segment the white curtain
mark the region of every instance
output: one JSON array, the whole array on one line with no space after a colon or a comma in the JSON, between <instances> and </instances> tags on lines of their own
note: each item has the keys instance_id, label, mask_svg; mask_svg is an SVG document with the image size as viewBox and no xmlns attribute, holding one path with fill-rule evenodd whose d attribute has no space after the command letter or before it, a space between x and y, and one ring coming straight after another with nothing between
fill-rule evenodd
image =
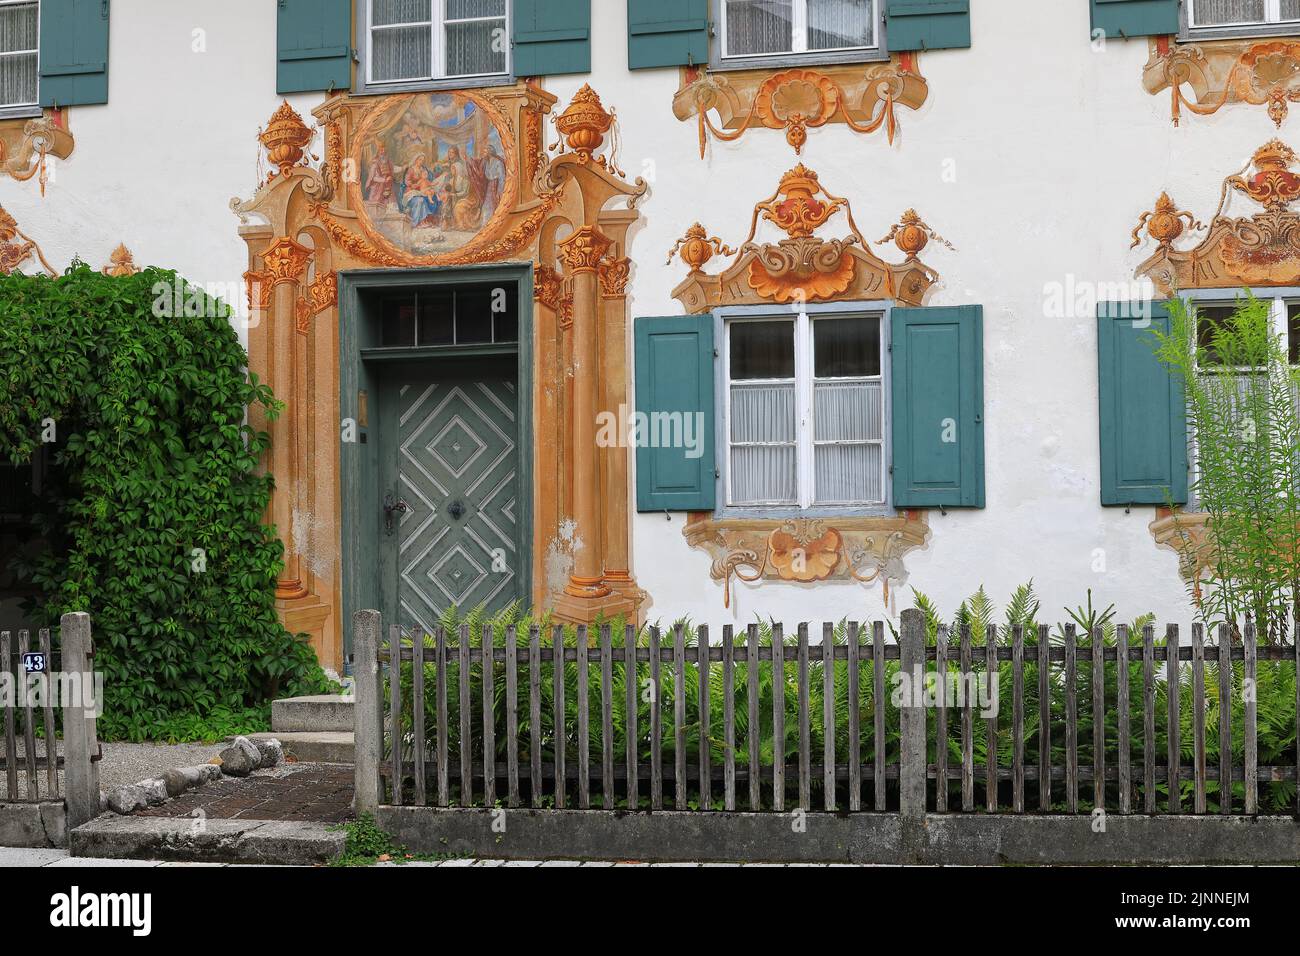
<instances>
[{"instance_id":1,"label":"white curtain","mask_svg":"<svg viewBox=\"0 0 1300 956\"><path fill-rule=\"evenodd\" d=\"M446 21L469 20L463 23L448 22L445 27L446 45L446 72L448 76L476 75L506 72L506 52L509 42L504 36L505 25L505 0L446 0ZM499 37L500 41L494 44L494 37Z\"/></svg>"},{"instance_id":2,"label":"white curtain","mask_svg":"<svg viewBox=\"0 0 1300 956\"><path fill-rule=\"evenodd\" d=\"M873 43L874 23L873 0L808 0L808 50L820 50L869 46Z\"/></svg>"},{"instance_id":3,"label":"white curtain","mask_svg":"<svg viewBox=\"0 0 1300 956\"><path fill-rule=\"evenodd\" d=\"M792 383L758 385L732 384L731 389L730 440L732 444L730 460L731 503L797 503L795 387Z\"/></svg>"},{"instance_id":4,"label":"white curtain","mask_svg":"<svg viewBox=\"0 0 1300 956\"><path fill-rule=\"evenodd\" d=\"M794 0L726 0L726 49L729 56L788 52L792 50L793 6Z\"/></svg>"},{"instance_id":5,"label":"white curtain","mask_svg":"<svg viewBox=\"0 0 1300 956\"><path fill-rule=\"evenodd\" d=\"M375 81L389 81L432 77L432 37L429 25L432 14L431 0L372 0L372 26L387 28L372 30L372 51L371 74ZM393 24L422 24L417 26L393 26Z\"/></svg>"},{"instance_id":6,"label":"white curtain","mask_svg":"<svg viewBox=\"0 0 1300 956\"><path fill-rule=\"evenodd\" d=\"M30 51L0 57L0 105L34 104L37 99L37 3L0 7L0 53L10 53L16 51Z\"/></svg>"},{"instance_id":7,"label":"white curtain","mask_svg":"<svg viewBox=\"0 0 1300 956\"><path fill-rule=\"evenodd\" d=\"M1206 26L1242 23L1262 22L1265 18L1265 0L1195 0L1195 21L1197 26ZM1284 0L1284 6L1294 6L1295 0Z\"/></svg>"},{"instance_id":8,"label":"white curtain","mask_svg":"<svg viewBox=\"0 0 1300 956\"><path fill-rule=\"evenodd\" d=\"M833 382L814 382L814 443L815 500L819 503L884 503L882 386L880 382Z\"/></svg>"}]
</instances>

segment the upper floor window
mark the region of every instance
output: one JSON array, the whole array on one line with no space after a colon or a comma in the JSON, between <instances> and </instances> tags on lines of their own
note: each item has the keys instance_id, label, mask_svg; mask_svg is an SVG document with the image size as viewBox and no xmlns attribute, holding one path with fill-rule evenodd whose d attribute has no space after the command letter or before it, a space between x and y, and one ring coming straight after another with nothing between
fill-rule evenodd
<instances>
[{"instance_id":1,"label":"upper floor window","mask_svg":"<svg viewBox=\"0 0 1300 956\"><path fill-rule=\"evenodd\" d=\"M1300 29L1300 0L1185 0L1186 22L1189 33L1240 34L1284 32L1289 29Z\"/></svg>"},{"instance_id":2,"label":"upper floor window","mask_svg":"<svg viewBox=\"0 0 1300 956\"><path fill-rule=\"evenodd\" d=\"M417 83L423 81L509 75L510 42L508 0L365 0L367 7L367 84Z\"/></svg>"},{"instance_id":3,"label":"upper floor window","mask_svg":"<svg viewBox=\"0 0 1300 956\"><path fill-rule=\"evenodd\" d=\"M797 57L807 60L841 59L881 52L880 32L880 0L718 0L718 55L723 64L758 58Z\"/></svg>"},{"instance_id":4,"label":"upper floor window","mask_svg":"<svg viewBox=\"0 0 1300 956\"><path fill-rule=\"evenodd\" d=\"M34 0L0 0L0 108L15 107L32 107L38 103L38 63L39 3Z\"/></svg>"},{"instance_id":5,"label":"upper floor window","mask_svg":"<svg viewBox=\"0 0 1300 956\"><path fill-rule=\"evenodd\" d=\"M883 322L880 313L858 315L808 310L795 314L736 317L726 322L726 364L727 504L734 506L883 506L886 501L885 446L886 424L883 367Z\"/></svg>"}]
</instances>

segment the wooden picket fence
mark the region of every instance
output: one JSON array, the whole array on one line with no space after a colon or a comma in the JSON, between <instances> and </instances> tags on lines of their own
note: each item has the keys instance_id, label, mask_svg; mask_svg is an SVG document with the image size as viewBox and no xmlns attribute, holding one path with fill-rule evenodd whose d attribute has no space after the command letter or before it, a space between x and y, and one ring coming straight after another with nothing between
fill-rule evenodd
<instances>
[{"instance_id":1,"label":"wooden picket fence","mask_svg":"<svg viewBox=\"0 0 1300 956\"><path fill-rule=\"evenodd\" d=\"M4 740L0 769L4 782L0 792L0 804L67 801L69 826L76 826L99 813L98 746L95 716L82 699L56 700L60 672L90 675L93 652L89 614L73 613L62 616L59 647L54 646L49 628L39 630L34 643L28 630L0 631L0 681L4 682L5 699L0 702L3 718ZM43 671L26 673L23 657L30 652L42 655ZM43 691L35 693L37 681L43 682ZM64 684L80 690L82 683Z\"/></svg>"},{"instance_id":2,"label":"wooden picket fence","mask_svg":"<svg viewBox=\"0 0 1300 956\"><path fill-rule=\"evenodd\" d=\"M727 625L715 643L704 626L691 647L680 625L667 632L578 628L566 643L563 631L507 630L503 647L494 645L493 631L423 634L392 626L382 641L379 612L357 614L354 646L357 680L357 809L385 805L546 807L672 809L875 811L896 812L1087 813L1100 806L1122 814L1205 813L1212 797L1221 814L1258 814L1261 782L1297 780L1297 750L1279 765L1259 766L1257 698L1241 689L1255 686L1260 660L1300 672L1298 643L1260 644L1249 623L1237 641L1225 625L1211 644L1198 624L1185 644L1176 625L1131 634L1121 625L1108 643L1099 629L1082 642L1070 626L1055 643L1045 625L1035 633L991 627L981 642L966 628L928 641L922 612L907 610L897 639L887 638L883 624L853 625L839 643L828 623L814 644L804 623L787 639L778 624L766 643L752 624L738 635ZM1218 740L1239 741L1242 758L1235 763L1231 744L1209 765L1207 692L1241 706L1235 729L1231 706L1218 708ZM1191 763L1185 762L1182 724L1190 706ZM1210 787L1219 780L1242 784L1240 799ZM1158 698L1164 701L1164 746L1157 746ZM712 713L714 682L721 682L722 713ZM788 741L791 752L772 757L772 740ZM1300 693L1297 689L1295 738L1300 749ZM922 693L952 685L965 693ZM1000 685L1010 682L1010 714Z\"/></svg>"}]
</instances>

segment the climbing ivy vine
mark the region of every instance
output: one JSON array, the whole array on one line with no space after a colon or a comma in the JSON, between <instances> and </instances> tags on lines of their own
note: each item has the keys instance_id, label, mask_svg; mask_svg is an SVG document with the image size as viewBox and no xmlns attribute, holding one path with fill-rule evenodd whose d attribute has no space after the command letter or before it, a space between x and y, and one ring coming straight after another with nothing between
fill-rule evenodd
<instances>
[{"instance_id":1,"label":"climbing ivy vine","mask_svg":"<svg viewBox=\"0 0 1300 956\"><path fill-rule=\"evenodd\" d=\"M43 626L56 625L60 614L76 610L92 614L97 668L106 675L101 737L136 739L173 735L167 728L204 725L205 718L238 724L250 713L264 713L271 696L325 690L326 681L308 644L285 631L274 608L274 580L282 565L282 545L262 521L274 480L256 469L270 437L246 424L246 410L260 405L272 419L280 407L268 387L246 372L247 358L231 322L231 308L164 270L148 269L131 276L109 278L77 262L61 277L0 275L0 457L18 465L42 453L50 465L36 520L49 547L17 568L40 595L30 613Z\"/></svg>"}]
</instances>

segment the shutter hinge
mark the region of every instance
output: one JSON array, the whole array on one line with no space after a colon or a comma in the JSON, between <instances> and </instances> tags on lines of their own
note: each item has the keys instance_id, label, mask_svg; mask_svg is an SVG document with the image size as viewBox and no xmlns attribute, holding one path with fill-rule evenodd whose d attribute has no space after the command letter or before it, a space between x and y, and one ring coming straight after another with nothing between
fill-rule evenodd
<instances>
[{"instance_id":1,"label":"shutter hinge","mask_svg":"<svg viewBox=\"0 0 1300 956\"><path fill-rule=\"evenodd\" d=\"M715 467L714 472L714 477L716 478L720 478L720 468Z\"/></svg>"},{"instance_id":2,"label":"shutter hinge","mask_svg":"<svg viewBox=\"0 0 1300 956\"><path fill-rule=\"evenodd\" d=\"M715 347L712 351L712 353L714 358L718 358L720 353L719 354L719 350Z\"/></svg>"}]
</instances>

